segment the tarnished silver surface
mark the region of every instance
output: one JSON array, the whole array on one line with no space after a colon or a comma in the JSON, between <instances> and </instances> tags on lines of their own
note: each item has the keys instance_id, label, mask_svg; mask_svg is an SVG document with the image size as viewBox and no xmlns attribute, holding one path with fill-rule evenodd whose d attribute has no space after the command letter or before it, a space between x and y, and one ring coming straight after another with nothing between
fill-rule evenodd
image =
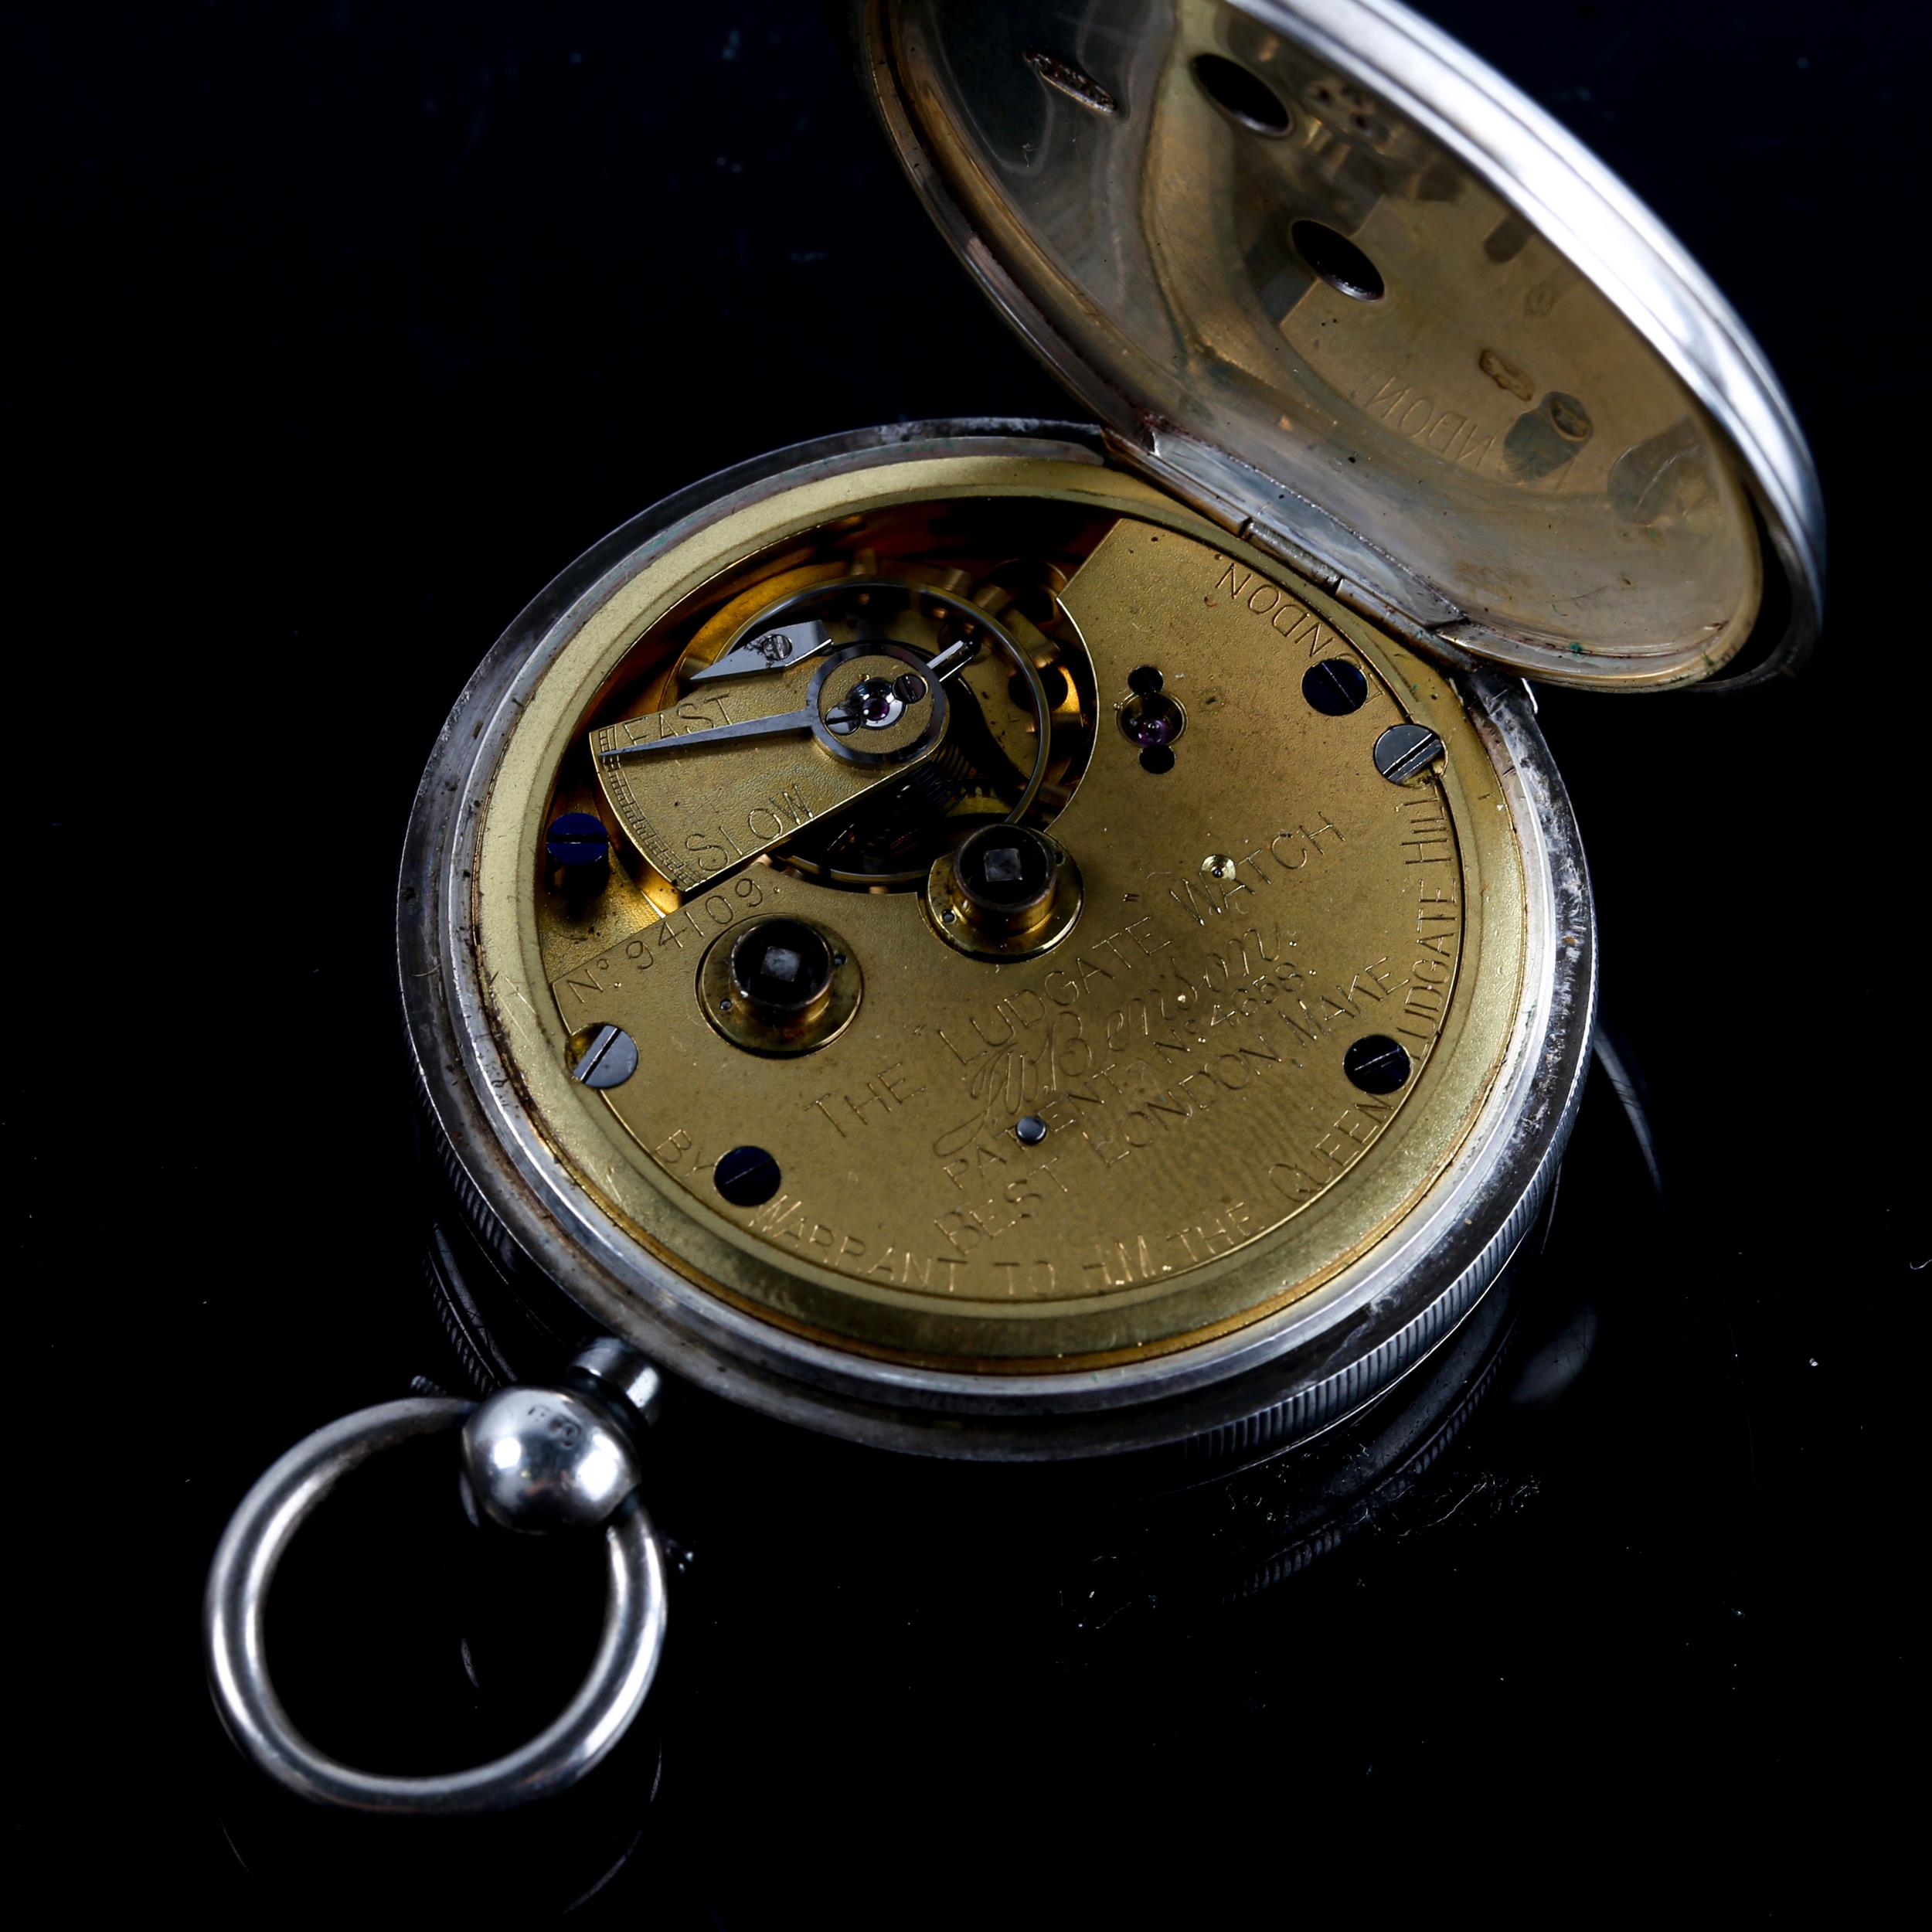
<instances>
[{"instance_id":1,"label":"tarnished silver surface","mask_svg":"<svg viewBox=\"0 0 1932 1932\"><path fill-rule=\"evenodd\" d=\"M1401 1228L1334 1281L1276 1318L1172 1356L1074 1376L975 1376L881 1362L828 1348L755 1319L684 1281L598 1210L525 1114L488 1017L473 947L467 886L481 803L523 694L545 671L579 620L699 519L728 514L806 477L938 454L973 451L1101 461L1094 433L1029 423L920 424L860 433L783 451L696 487L625 526L571 567L506 632L452 713L418 794L400 877L398 973L424 1100L463 1175L462 1194L485 1242L553 1281L606 1327L669 1369L770 1415L879 1446L956 1457L1030 1460L1108 1453L1241 1432L1286 1437L1327 1425L1385 1386L1444 1336L1494 1278L1546 1194L1582 1087L1595 992L1594 924L1580 847L1560 782L1515 681L1485 674L1465 679L1464 693L1501 777L1526 872L1528 979L1515 1032L1488 1101L1454 1161Z\"/></svg>"},{"instance_id":2,"label":"tarnished silver surface","mask_svg":"<svg viewBox=\"0 0 1932 1932\"><path fill-rule=\"evenodd\" d=\"M662 1377L656 1366L614 1337L604 1335L591 1342L572 1359L572 1371L587 1378L622 1406L625 1412L648 1425L655 1421L662 1396Z\"/></svg>"},{"instance_id":3,"label":"tarnished silver surface","mask_svg":"<svg viewBox=\"0 0 1932 1932\"><path fill-rule=\"evenodd\" d=\"M219 1714L239 1749L287 1790L312 1802L360 1811L422 1814L495 1811L540 1799L571 1785L606 1755L632 1723L648 1692L663 1648L665 1615L664 1566L657 1536L634 1494L617 1505L604 1532L607 1553L607 1607L596 1655L579 1691L556 1721L525 1746L492 1762L458 1772L418 1777L386 1776L360 1770L319 1751L296 1730L276 1694L265 1658L264 1614L277 1566L296 1529L344 1475L385 1447L461 1425L472 1406L454 1400L418 1398L380 1405L346 1417L309 1436L276 1462L247 1494L224 1532L210 1569L203 1607L207 1677ZM524 1389L502 1391L492 1401L557 1401L566 1392Z\"/></svg>"},{"instance_id":4,"label":"tarnished silver surface","mask_svg":"<svg viewBox=\"0 0 1932 1932\"><path fill-rule=\"evenodd\" d=\"M1740 650L1757 613L1760 563L1784 577L1790 606L1781 635L1752 639L1754 666L1722 680L1728 689L1793 667L1811 645L1824 592L1824 520L1816 472L1788 403L1743 323L1658 219L1579 142L1470 52L1393 0L851 0L854 49L889 137L930 213L973 275L1131 461L1410 641L1454 663L1478 657L1555 681L1632 689L1708 678ZM1259 112L1214 98L1217 70L1261 89ZM1349 273L1336 248L1372 260L1368 278Z\"/></svg>"},{"instance_id":5,"label":"tarnished silver surface","mask_svg":"<svg viewBox=\"0 0 1932 1932\"><path fill-rule=\"evenodd\" d=\"M487 1396L465 1420L462 1432L463 1464L471 1493L481 1511L502 1527L525 1532L600 1527L637 1488L639 1472L631 1444L593 1404L573 1390L512 1386Z\"/></svg>"}]
</instances>

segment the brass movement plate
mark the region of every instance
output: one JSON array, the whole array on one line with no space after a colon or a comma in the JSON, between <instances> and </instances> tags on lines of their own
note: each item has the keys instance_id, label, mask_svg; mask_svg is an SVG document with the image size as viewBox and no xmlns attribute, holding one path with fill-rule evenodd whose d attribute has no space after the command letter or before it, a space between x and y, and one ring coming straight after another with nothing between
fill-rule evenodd
<instances>
[{"instance_id":1,"label":"brass movement plate","mask_svg":"<svg viewBox=\"0 0 1932 1932\"><path fill-rule=\"evenodd\" d=\"M798 487L675 549L586 620L520 719L490 799L474 888L475 928L496 1023L536 1119L611 1216L698 1291L838 1348L966 1370L1055 1370L1169 1350L1259 1319L1307 1294L1393 1226L1444 1167L1481 1105L1516 1019L1523 964L1522 881L1512 820L1485 744L1442 676L1216 528L1124 474L1067 462L981 457L920 460ZM963 956L932 930L918 890L845 890L785 868L784 846L685 896L629 852L597 906L562 903L535 862L549 816L587 801L585 736L679 702L668 661L691 634L671 620L696 607L756 611L760 571L774 599L920 506L944 505L955 533L998 503L1004 515L1090 516L1050 618L1097 713L1086 764L1040 822L1078 862L1084 894L1073 930L1043 957L1012 964ZM864 967L866 995L852 1023L821 1050L789 1060L740 1052L709 1026L699 1003L698 964L713 940L746 919L778 911L834 926ZM1161 770L1115 722L1150 666L1186 720ZM599 1094L570 1081L570 1042L610 1023L638 1043L636 1074ZM1377 771L1373 747L1389 726L1413 719L1439 734L1444 754L1424 775L1397 786ZM735 1207L716 1185L719 1158L747 1145L768 1151L781 1177L767 1199ZM1349 1048L1373 1037L1398 1043L1411 1070L1393 1091L1366 1091L1344 1071ZM1331 716L1304 696L1304 675L1324 661L1346 661L1366 682L1359 709ZM829 761L802 736L786 753L808 775Z\"/></svg>"}]
</instances>

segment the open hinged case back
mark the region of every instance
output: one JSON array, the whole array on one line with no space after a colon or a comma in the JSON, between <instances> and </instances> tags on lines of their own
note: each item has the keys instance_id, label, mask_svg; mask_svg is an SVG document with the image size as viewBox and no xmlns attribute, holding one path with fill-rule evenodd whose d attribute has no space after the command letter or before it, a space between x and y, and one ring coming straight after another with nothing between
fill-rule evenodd
<instances>
[{"instance_id":1,"label":"open hinged case back","mask_svg":"<svg viewBox=\"0 0 1932 1932\"><path fill-rule=\"evenodd\" d=\"M988 6L969 0L860 0L853 29L869 87L898 155L939 227L978 281L1132 463L1406 639L1452 663L1483 658L1531 677L1615 690L1673 686L1732 668L1727 688L1793 667L1816 632L1823 586L1822 510L1812 463L1786 400L1743 324L1662 224L1574 138L1468 51L1392 0L1094 0Z\"/></svg>"}]
</instances>

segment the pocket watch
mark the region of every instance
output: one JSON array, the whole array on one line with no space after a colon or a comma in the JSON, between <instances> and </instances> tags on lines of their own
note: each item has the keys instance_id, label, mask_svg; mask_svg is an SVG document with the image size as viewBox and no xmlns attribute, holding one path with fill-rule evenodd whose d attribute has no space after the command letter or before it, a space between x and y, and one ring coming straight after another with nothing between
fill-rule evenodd
<instances>
[{"instance_id":1,"label":"pocket watch","mask_svg":"<svg viewBox=\"0 0 1932 1932\"><path fill-rule=\"evenodd\" d=\"M352 1416L292 1450L244 1500L216 1556L206 1604L210 1682L230 1733L284 1786L325 1802L412 1811L498 1808L562 1787L609 1750L647 1696L665 1638L664 1560L640 1490L638 1443L667 1387L696 1387L779 1427L894 1457L1157 1483L1305 1442L1442 1359L1547 1201L1590 1059L1595 990L1594 916L1577 828L1535 718L1536 681L1622 692L1746 685L1794 669L1818 627L1824 553L1817 482L1788 405L1744 328L1657 221L1575 142L1495 73L1393 0L858 1L845 22L854 66L894 153L965 267L1071 392L1077 420L925 421L838 436L748 461L649 509L585 553L512 623L455 703L416 796L399 882L397 972L427 1138L490 1287L553 1375L468 1403L426 1396ZM509 1526L600 1529L609 1552L604 1637L571 1706L522 1751L469 1771L414 1779L359 1772L309 1745L277 1702L262 1654L263 1600L287 1538L339 1475L390 1442L457 1427L472 1508Z\"/></svg>"}]
</instances>

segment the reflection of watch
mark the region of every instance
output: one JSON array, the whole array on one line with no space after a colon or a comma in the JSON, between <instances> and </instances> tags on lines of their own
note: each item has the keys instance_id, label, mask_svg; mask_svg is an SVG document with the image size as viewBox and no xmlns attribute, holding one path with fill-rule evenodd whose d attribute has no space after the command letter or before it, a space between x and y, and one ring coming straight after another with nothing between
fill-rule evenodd
<instances>
[{"instance_id":1,"label":"reflection of watch","mask_svg":"<svg viewBox=\"0 0 1932 1932\"><path fill-rule=\"evenodd\" d=\"M647 1691L663 1628L662 1569L634 1490L639 1423L692 1384L785 1424L911 1456L1088 1466L1147 1488L1303 1440L1444 1360L1547 1196L1590 1044L1594 920L1574 828L1518 674L1628 689L1789 665L1815 623L1821 539L1808 457L1742 328L1653 223L1539 114L1460 51L1387 5L1111 7L1025 37L966 5L879 4L855 17L860 67L913 181L971 267L1097 419L1094 425L941 423L845 437L761 459L684 493L588 552L511 628L458 702L419 794L403 863L400 961L403 1004L432 1131L495 1299L534 1338L502 1349L515 1373L555 1373L578 1328L594 1338L551 1386L501 1393L467 1423L471 1492L488 1514L608 1523L611 1635L579 1704L517 1761L446 1781L363 1780L309 1751L279 1716L260 1663L260 1597L281 1542L339 1469L379 1440L457 1420L456 1405L403 1404L305 1445L252 1497L219 1556L211 1599L216 1689L242 1740L298 1789L357 1803L502 1803L571 1777L607 1749Z\"/></svg>"}]
</instances>

